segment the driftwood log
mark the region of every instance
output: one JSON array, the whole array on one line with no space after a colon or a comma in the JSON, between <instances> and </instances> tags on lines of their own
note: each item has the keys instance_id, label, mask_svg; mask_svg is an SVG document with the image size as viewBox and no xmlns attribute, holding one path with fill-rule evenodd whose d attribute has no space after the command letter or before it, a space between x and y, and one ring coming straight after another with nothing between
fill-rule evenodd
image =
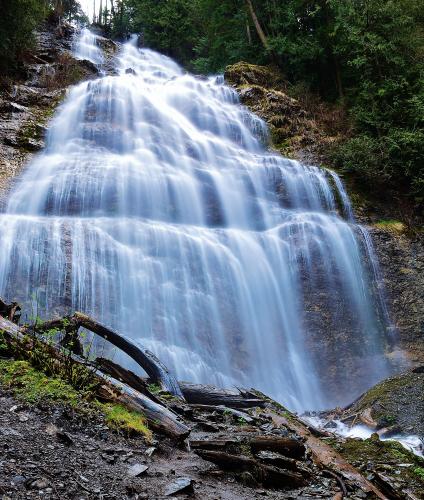
<instances>
[{"instance_id":1,"label":"driftwood log","mask_svg":"<svg viewBox=\"0 0 424 500\"><path fill-rule=\"evenodd\" d=\"M253 453L257 453L261 451L269 451L281 453L283 455L290 458L300 459L304 457L306 450L304 444L298 440L293 438L277 436L258 436L250 439L250 446Z\"/></svg>"},{"instance_id":2,"label":"driftwood log","mask_svg":"<svg viewBox=\"0 0 424 500\"><path fill-rule=\"evenodd\" d=\"M196 404L217 406L222 405L230 408L239 409L244 409L258 407L264 407L265 403L264 399L247 397L239 391L235 391L220 389L210 385L204 385L185 382L179 382L179 385L186 401L191 404Z\"/></svg>"},{"instance_id":3,"label":"driftwood log","mask_svg":"<svg viewBox=\"0 0 424 500\"><path fill-rule=\"evenodd\" d=\"M264 407L265 401L259 398L253 398L250 393L221 389L208 385L197 384L179 381L178 384L181 389L186 402L194 409L212 410L223 411L227 410L235 416L243 418L248 422L255 420L244 412L236 410L240 408L246 409L256 407ZM97 358L96 362L103 371L149 397L154 400L160 401L149 389L146 380L131 371L124 368L112 361L104 358ZM198 403L199 400L205 401L209 401L209 404L203 403Z\"/></svg>"},{"instance_id":4,"label":"driftwood log","mask_svg":"<svg viewBox=\"0 0 424 500\"><path fill-rule=\"evenodd\" d=\"M147 420L150 427L155 430L180 440L186 439L190 432L189 427L174 413L164 406L117 380L109 377L94 367L87 361L74 354L66 356L58 349L40 338L31 337L25 328L20 328L14 323L0 316L0 328L6 340L17 344L21 352L30 352L40 343L48 354L59 362L65 362L86 367L93 370L93 376L95 380L99 397L104 400L120 404L143 415Z\"/></svg>"},{"instance_id":5,"label":"driftwood log","mask_svg":"<svg viewBox=\"0 0 424 500\"><path fill-rule=\"evenodd\" d=\"M234 455L219 451L200 450L194 450L200 457L217 465L224 470L239 472L250 472L256 480L266 486L275 488L294 487L298 487L305 484L305 480L300 473L284 470L271 466L262 464L255 459L239 455Z\"/></svg>"},{"instance_id":6,"label":"driftwood log","mask_svg":"<svg viewBox=\"0 0 424 500\"><path fill-rule=\"evenodd\" d=\"M77 312L70 316L60 319L45 322L40 326L44 331L56 328L68 331L72 330L76 333L80 327L82 327L103 338L120 349L134 360L148 375L153 382L158 384L162 389L179 398L184 399L182 392L177 381L167 368L153 353L148 350L143 348L129 339L121 335L90 317L80 312Z\"/></svg>"}]
</instances>

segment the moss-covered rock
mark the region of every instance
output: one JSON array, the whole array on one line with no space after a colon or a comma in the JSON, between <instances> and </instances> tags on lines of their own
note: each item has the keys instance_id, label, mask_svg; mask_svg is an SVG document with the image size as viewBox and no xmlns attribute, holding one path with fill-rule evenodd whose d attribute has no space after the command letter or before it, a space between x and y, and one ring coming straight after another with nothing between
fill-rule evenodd
<instances>
[{"instance_id":1,"label":"moss-covered rock","mask_svg":"<svg viewBox=\"0 0 424 500\"><path fill-rule=\"evenodd\" d=\"M424 438L424 373L417 373L411 371L388 378L376 385L364 394L352 405L345 411L345 417L351 416L357 420L367 422L379 429L387 429L388 432L417 435Z\"/></svg>"},{"instance_id":2,"label":"moss-covered rock","mask_svg":"<svg viewBox=\"0 0 424 500\"><path fill-rule=\"evenodd\" d=\"M382 441L374 434L371 438L364 440L359 439L329 440L330 444L348 461L360 470L375 484L388 494L388 498L421 498L424 490L424 460L406 449L399 443L395 441Z\"/></svg>"},{"instance_id":3,"label":"moss-covered rock","mask_svg":"<svg viewBox=\"0 0 424 500\"><path fill-rule=\"evenodd\" d=\"M226 68L225 77L227 83L233 86L238 90L241 102L266 121L269 127L272 146L286 156L305 161L312 161L320 156L320 150L327 140L314 118L303 109L299 101L288 94L287 85L281 72L273 67L261 66L240 62Z\"/></svg>"}]
</instances>

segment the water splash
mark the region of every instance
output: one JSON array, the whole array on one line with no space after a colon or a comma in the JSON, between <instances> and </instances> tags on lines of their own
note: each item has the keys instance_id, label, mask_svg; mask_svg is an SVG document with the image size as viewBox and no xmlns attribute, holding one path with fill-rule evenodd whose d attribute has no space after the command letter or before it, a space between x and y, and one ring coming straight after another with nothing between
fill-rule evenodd
<instances>
[{"instance_id":1,"label":"water splash","mask_svg":"<svg viewBox=\"0 0 424 500\"><path fill-rule=\"evenodd\" d=\"M197 78L185 73L173 60L149 50L138 50L133 41L125 45L118 59L118 76L106 76L74 87L52 121L45 151L33 160L11 194L5 215L0 217L1 238L0 293L23 301L35 292L45 315L81 309L150 348L183 379L225 385L256 386L294 409L321 408L345 403L388 371L384 356L385 333L363 261L368 254L356 226L345 221L338 212L352 220L349 200L336 174L292 161L266 149L268 133L263 121L238 104L238 95L219 78ZM84 30L77 48L78 56L101 62L93 36ZM331 388L324 379L322 368L336 356ZM352 353L348 377L358 379L348 387L343 386L348 351ZM348 325L348 334L340 334L340 327ZM326 323L333 321L334 333Z\"/></svg>"}]
</instances>

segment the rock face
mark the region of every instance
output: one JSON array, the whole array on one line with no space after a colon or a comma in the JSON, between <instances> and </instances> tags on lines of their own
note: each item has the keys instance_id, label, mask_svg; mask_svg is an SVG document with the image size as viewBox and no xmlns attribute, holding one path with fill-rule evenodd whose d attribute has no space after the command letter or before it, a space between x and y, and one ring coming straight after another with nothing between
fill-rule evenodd
<instances>
[{"instance_id":1,"label":"rock face","mask_svg":"<svg viewBox=\"0 0 424 500\"><path fill-rule=\"evenodd\" d=\"M415 367L424 363L424 237L422 233L409 234L405 232L394 231L390 226L378 223L369 227L380 265L385 288L385 293L388 304L389 312L397 330L399 345L405 357L405 363Z\"/></svg>"},{"instance_id":2,"label":"rock face","mask_svg":"<svg viewBox=\"0 0 424 500\"><path fill-rule=\"evenodd\" d=\"M273 146L287 156L308 163L316 162L321 156L327 142L333 142L334 138L325 133L319 125L312 114L304 109L298 101L287 94L287 85L278 69L241 62L226 68L225 77L226 82L235 87L239 92L241 102L267 122L270 132Z\"/></svg>"},{"instance_id":3,"label":"rock face","mask_svg":"<svg viewBox=\"0 0 424 500\"><path fill-rule=\"evenodd\" d=\"M95 77L99 71L91 62L77 60L72 57L71 52L74 30L71 26L63 25L59 28L46 24L37 34L37 42L34 51L28 54L24 69L25 77L0 90L0 207L4 204L11 179L17 175L34 153L44 147L44 140L48 128L47 124L52 115L54 110L64 96L67 87L84 79Z\"/></svg>"},{"instance_id":4,"label":"rock face","mask_svg":"<svg viewBox=\"0 0 424 500\"><path fill-rule=\"evenodd\" d=\"M389 437L396 434L417 435L424 439L424 373L409 371L402 374L391 377L378 384L368 391L344 412L343 417L345 421L350 417L374 429L384 436Z\"/></svg>"}]
</instances>

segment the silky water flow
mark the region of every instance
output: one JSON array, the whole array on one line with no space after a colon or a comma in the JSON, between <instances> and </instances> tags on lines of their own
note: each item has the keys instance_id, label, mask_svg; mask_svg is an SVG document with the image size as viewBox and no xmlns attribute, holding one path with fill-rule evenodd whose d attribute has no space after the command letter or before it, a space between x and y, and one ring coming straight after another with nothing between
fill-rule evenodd
<instances>
[{"instance_id":1,"label":"silky water flow","mask_svg":"<svg viewBox=\"0 0 424 500\"><path fill-rule=\"evenodd\" d=\"M169 58L147 49L137 49L134 39L121 47L115 75L84 82L72 88L50 124L45 150L32 160L13 188L4 212L0 216L0 293L5 296L25 303L44 317L81 310L149 348L183 380L229 386L256 387L295 410L324 408L346 403L393 368L386 362L390 327L369 234L354 222L348 196L336 173L290 160L269 149L266 124L239 104L237 92L225 85L222 77L200 78L188 74ZM83 30L75 47L75 56L101 65L104 58L93 33ZM329 377L331 363L340 364Z\"/></svg>"}]
</instances>

